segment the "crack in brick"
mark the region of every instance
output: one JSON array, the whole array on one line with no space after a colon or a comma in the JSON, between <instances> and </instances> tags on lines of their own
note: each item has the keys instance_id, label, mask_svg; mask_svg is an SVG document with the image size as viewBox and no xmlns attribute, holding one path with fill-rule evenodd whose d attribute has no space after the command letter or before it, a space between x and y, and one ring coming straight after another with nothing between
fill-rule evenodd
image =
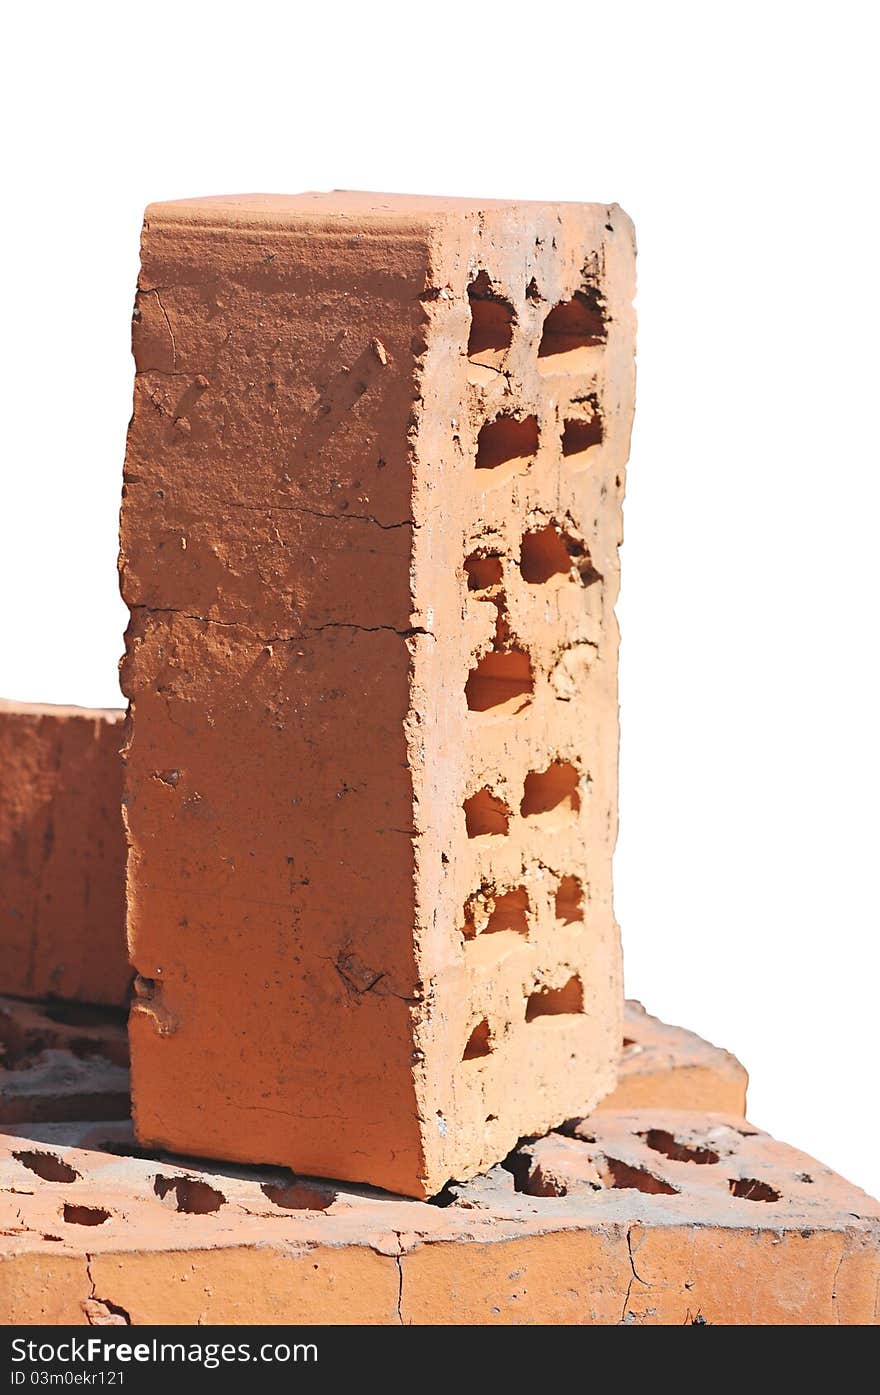
<instances>
[{"instance_id":1,"label":"crack in brick","mask_svg":"<svg viewBox=\"0 0 880 1395\"><path fill-rule=\"evenodd\" d=\"M158 288L147 293L154 295L164 319L170 336L172 352L172 372L176 367L176 345L173 330L169 316L161 300Z\"/></svg>"},{"instance_id":2,"label":"crack in brick","mask_svg":"<svg viewBox=\"0 0 880 1395\"><path fill-rule=\"evenodd\" d=\"M649 1283L640 1276L636 1270L632 1245L632 1226L627 1228L626 1239L628 1257L632 1275L628 1283L621 1314L620 1323L625 1324L628 1320L627 1316L632 1289L636 1281L646 1287L650 1287Z\"/></svg>"},{"instance_id":3,"label":"crack in brick","mask_svg":"<svg viewBox=\"0 0 880 1395\"><path fill-rule=\"evenodd\" d=\"M404 1321L402 1305L403 1303L403 1262L404 1251L400 1232L394 1231L398 1244L398 1252L395 1257L398 1273L398 1290L396 1307L398 1321L402 1326Z\"/></svg>"},{"instance_id":4,"label":"crack in brick","mask_svg":"<svg viewBox=\"0 0 880 1395\"><path fill-rule=\"evenodd\" d=\"M309 635L319 633L329 629L348 629L361 633L389 632L406 639L419 635L435 638L432 632L422 627L413 626L402 629L390 625L364 626L351 622L329 622L316 626L310 626L295 634L276 634L265 637L241 622L225 621L172 607L153 607L140 603L129 605L130 613L145 612L150 615L172 615L207 625L243 631L252 636L255 641L267 646L277 643L296 643L305 640Z\"/></svg>"},{"instance_id":5,"label":"crack in brick","mask_svg":"<svg viewBox=\"0 0 880 1395\"><path fill-rule=\"evenodd\" d=\"M109 1300L98 1296L94 1279L91 1270L92 1254L86 1254L85 1259L86 1274L89 1282L90 1290L88 1297L81 1302L81 1307L89 1326L132 1325L130 1313L119 1305Z\"/></svg>"},{"instance_id":6,"label":"crack in brick","mask_svg":"<svg viewBox=\"0 0 880 1395\"><path fill-rule=\"evenodd\" d=\"M289 505L270 502L259 502L255 503L225 500L221 501L225 507L249 511L288 512L302 514L335 522L362 521L372 524L384 531L392 531L408 527L415 529L423 526L411 518L392 523L384 523L375 516L347 512L333 513L297 505Z\"/></svg>"}]
</instances>

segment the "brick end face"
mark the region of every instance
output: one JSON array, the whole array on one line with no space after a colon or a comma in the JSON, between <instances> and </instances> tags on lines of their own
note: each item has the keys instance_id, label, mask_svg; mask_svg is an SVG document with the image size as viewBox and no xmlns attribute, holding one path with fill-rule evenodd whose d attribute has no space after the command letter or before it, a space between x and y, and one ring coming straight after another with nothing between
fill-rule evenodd
<instances>
[{"instance_id":1,"label":"brick end face","mask_svg":"<svg viewBox=\"0 0 880 1395\"><path fill-rule=\"evenodd\" d=\"M489 208L479 219L454 215L435 231L414 477L414 619L421 632L415 642L413 713L410 748L416 799L418 941L424 981L434 989L415 1013L423 1066L418 1071L431 1189L450 1176L470 1176L505 1155L520 1137L589 1110L614 1086L622 1032L619 936L612 909L611 856L616 835L618 542L633 398L633 244L630 224L619 211L594 206Z\"/></svg>"},{"instance_id":2,"label":"brick end face","mask_svg":"<svg viewBox=\"0 0 880 1395\"><path fill-rule=\"evenodd\" d=\"M621 1031L619 941L611 907L610 859L616 828L616 598L620 503L632 405L632 236L620 212L592 206L489 206L480 214L451 203L389 215L327 213L319 227L294 210L265 220L150 210L133 332L137 371L122 520L122 588L131 612L122 682L133 709L127 756L128 932L139 981L131 1027L134 1107L140 1140L194 1154L273 1163L424 1196L499 1159L520 1136L585 1111L614 1086Z\"/></svg>"}]
</instances>

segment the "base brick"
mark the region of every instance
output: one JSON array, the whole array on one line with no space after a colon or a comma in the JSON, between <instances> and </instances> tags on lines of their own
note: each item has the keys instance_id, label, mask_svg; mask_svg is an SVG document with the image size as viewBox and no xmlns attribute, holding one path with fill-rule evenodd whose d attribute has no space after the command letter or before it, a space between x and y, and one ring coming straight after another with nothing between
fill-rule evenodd
<instances>
[{"instance_id":1,"label":"base brick","mask_svg":"<svg viewBox=\"0 0 880 1395\"><path fill-rule=\"evenodd\" d=\"M745 1115L748 1073L735 1056L683 1028L669 1025L650 1015L638 1001L628 999L625 1005L623 1046L616 1089L600 1103L599 1108L606 1110L627 1110L646 1107L715 1111Z\"/></svg>"},{"instance_id":2,"label":"base brick","mask_svg":"<svg viewBox=\"0 0 880 1395\"><path fill-rule=\"evenodd\" d=\"M32 998L53 997L87 1003L125 1004L132 976L123 935L125 850L121 813L123 712L0 702L0 993Z\"/></svg>"},{"instance_id":3,"label":"base brick","mask_svg":"<svg viewBox=\"0 0 880 1395\"><path fill-rule=\"evenodd\" d=\"M446 1190L435 1205L329 1181L304 1181L281 1169L201 1166L164 1155L135 1156L128 1124L36 1124L0 1135L0 1306L10 1323L306 1323L851 1324L876 1322L880 1261L880 1205L813 1159L774 1140L736 1116L650 1109L603 1113L520 1148L487 1175Z\"/></svg>"}]
</instances>

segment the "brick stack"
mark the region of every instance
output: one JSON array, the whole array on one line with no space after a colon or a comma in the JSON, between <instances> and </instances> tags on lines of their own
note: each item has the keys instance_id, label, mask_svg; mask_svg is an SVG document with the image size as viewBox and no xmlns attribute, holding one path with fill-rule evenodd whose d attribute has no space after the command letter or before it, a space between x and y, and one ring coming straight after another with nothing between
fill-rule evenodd
<instances>
[{"instance_id":1,"label":"brick stack","mask_svg":"<svg viewBox=\"0 0 880 1395\"><path fill-rule=\"evenodd\" d=\"M120 715L0 707L0 910L0 1293L12 1322L858 1323L875 1321L880 1264L880 1207L853 1186L745 1122L745 1073L735 1058L623 1001L610 869L616 826L618 540L633 394L633 230L618 208L344 195L189 200L148 210L134 326L136 401L126 454L121 569L130 616L122 678L131 709L119 763ZM123 918L137 975L130 1024L134 1128L129 1122Z\"/></svg>"}]
</instances>

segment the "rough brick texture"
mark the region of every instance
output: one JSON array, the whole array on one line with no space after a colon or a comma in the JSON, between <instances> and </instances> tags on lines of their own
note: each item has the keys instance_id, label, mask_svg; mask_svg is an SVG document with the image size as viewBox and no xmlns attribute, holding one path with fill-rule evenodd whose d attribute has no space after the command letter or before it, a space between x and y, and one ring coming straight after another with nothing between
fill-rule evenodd
<instances>
[{"instance_id":1,"label":"rough brick texture","mask_svg":"<svg viewBox=\"0 0 880 1395\"><path fill-rule=\"evenodd\" d=\"M122 765L119 754L123 716L121 712L0 702L0 993L36 998L52 996L86 1003L121 1004L126 1002L132 975L120 926L124 918L124 842L121 818Z\"/></svg>"},{"instance_id":2,"label":"rough brick texture","mask_svg":"<svg viewBox=\"0 0 880 1395\"><path fill-rule=\"evenodd\" d=\"M315 1323L851 1324L876 1322L880 1258L880 1205L806 1155L776 1142L736 1117L649 1110L628 1114L606 1113L519 1150L505 1167L449 1191L440 1206L334 1183L300 1181L284 1170L196 1165L166 1156L129 1155L131 1137L124 1125L36 1125L0 1136L0 1307L10 1323Z\"/></svg>"},{"instance_id":3,"label":"rough brick texture","mask_svg":"<svg viewBox=\"0 0 880 1395\"><path fill-rule=\"evenodd\" d=\"M146 218L134 331L136 399L126 459L121 567L130 620L122 685L133 706L127 770L128 930L141 993L131 1024L135 1118L140 1140L204 1156L277 1163L421 1196L500 1159L518 1138L587 1111L615 1085L622 1012L619 944L610 895L616 821L618 536L633 395L633 232L617 207L490 203L353 195L206 199L151 207Z\"/></svg>"}]
</instances>

